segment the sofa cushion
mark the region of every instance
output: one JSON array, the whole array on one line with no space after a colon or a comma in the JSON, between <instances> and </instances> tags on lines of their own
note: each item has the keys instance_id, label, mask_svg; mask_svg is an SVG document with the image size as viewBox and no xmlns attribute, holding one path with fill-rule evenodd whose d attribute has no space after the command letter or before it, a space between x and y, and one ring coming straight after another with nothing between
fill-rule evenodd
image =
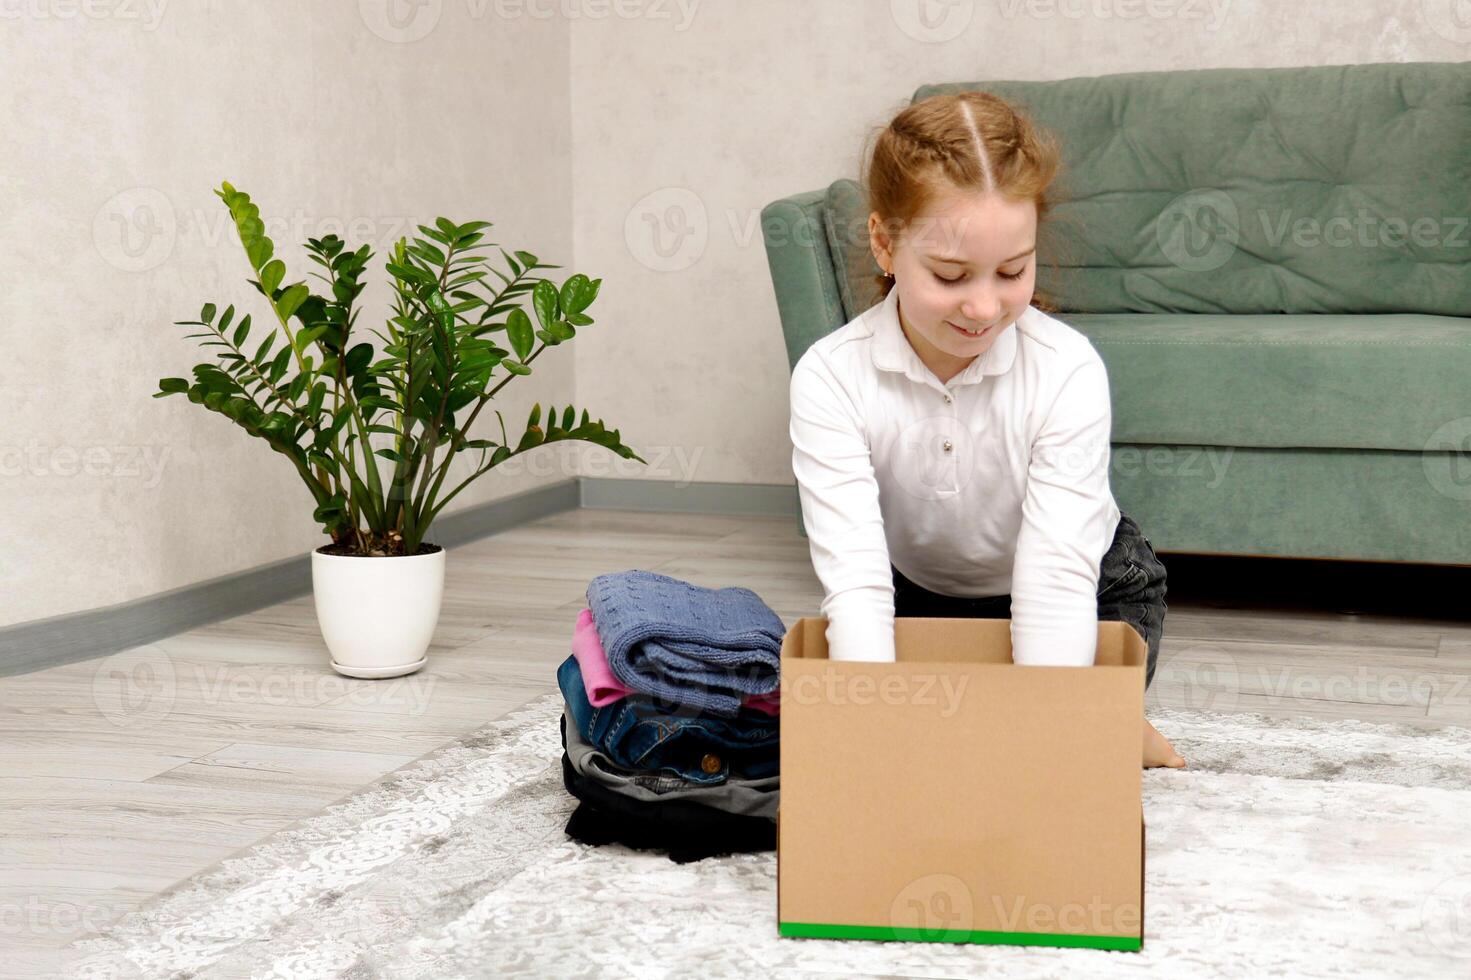
<instances>
[{"instance_id":1,"label":"sofa cushion","mask_svg":"<svg viewBox=\"0 0 1471 980\"><path fill-rule=\"evenodd\" d=\"M1113 407L1114 443L1259 447L1312 447L1471 452L1471 383L1471 318L1411 314L1325 315L1058 314L1058 318L1088 336L1107 366Z\"/></svg>"},{"instance_id":2,"label":"sofa cushion","mask_svg":"<svg viewBox=\"0 0 1471 980\"><path fill-rule=\"evenodd\" d=\"M883 299L883 294L874 277L882 274L883 270L874 257L869 241L868 222L869 209L861 186L853 179L843 178L830 183L826 191L823 210L823 229L837 274L838 288L847 321Z\"/></svg>"},{"instance_id":3,"label":"sofa cushion","mask_svg":"<svg viewBox=\"0 0 1471 980\"><path fill-rule=\"evenodd\" d=\"M1045 81L993 81L923 86L912 99L979 88L1009 98L1059 137L1063 154L1058 206L1042 235L1038 290L1066 311L1085 312L1280 313L1417 313L1464 316L1471 308L1471 63L1404 63L1316 67L1145 72ZM866 278L879 270L867 245L867 208L857 183L842 180L829 188L828 232L849 318L868 306Z\"/></svg>"}]
</instances>

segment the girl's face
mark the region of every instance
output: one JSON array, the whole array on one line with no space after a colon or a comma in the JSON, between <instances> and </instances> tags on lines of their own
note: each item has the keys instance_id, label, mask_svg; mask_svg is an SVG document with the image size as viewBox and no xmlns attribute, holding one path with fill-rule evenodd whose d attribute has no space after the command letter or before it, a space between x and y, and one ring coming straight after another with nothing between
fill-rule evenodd
<instances>
[{"instance_id":1,"label":"girl's face","mask_svg":"<svg viewBox=\"0 0 1471 980\"><path fill-rule=\"evenodd\" d=\"M871 245L881 267L893 273L902 326L921 359L946 381L993 345L1031 303L1035 282L1036 204L1012 200L993 193L967 194L954 191L940 198L895 241L874 211L869 220Z\"/></svg>"}]
</instances>

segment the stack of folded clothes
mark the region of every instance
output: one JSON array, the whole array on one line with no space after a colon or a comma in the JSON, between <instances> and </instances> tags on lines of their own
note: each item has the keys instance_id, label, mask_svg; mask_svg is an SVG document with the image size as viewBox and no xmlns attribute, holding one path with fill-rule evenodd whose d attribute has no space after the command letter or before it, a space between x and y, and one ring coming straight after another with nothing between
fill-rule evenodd
<instances>
[{"instance_id":1,"label":"stack of folded clothes","mask_svg":"<svg viewBox=\"0 0 1471 980\"><path fill-rule=\"evenodd\" d=\"M780 650L786 626L752 590L736 587L710 589L649 571L631 570L594 577L574 630L571 655L557 668L558 683L566 703L561 721L563 784L580 802L565 828L571 837L592 844L616 842L637 848L663 850L680 863L714 855L774 849L779 785L779 714Z\"/></svg>"}]
</instances>

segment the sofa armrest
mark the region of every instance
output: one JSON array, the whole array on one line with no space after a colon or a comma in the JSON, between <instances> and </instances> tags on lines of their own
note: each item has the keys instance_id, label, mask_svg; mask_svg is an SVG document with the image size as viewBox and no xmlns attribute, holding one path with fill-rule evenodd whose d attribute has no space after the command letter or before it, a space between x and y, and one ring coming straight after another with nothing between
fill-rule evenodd
<instances>
[{"instance_id":1,"label":"sofa armrest","mask_svg":"<svg viewBox=\"0 0 1471 980\"><path fill-rule=\"evenodd\" d=\"M770 203L761 212L762 232L791 370L814 341L846 323L838 287L836 270L824 229L823 214L826 189L795 194Z\"/></svg>"}]
</instances>

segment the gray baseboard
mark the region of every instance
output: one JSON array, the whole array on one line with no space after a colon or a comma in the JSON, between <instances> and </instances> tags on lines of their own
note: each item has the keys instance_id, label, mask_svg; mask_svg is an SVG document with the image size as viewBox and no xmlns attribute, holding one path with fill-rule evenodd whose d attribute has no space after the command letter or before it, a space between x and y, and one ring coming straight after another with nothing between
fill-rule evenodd
<instances>
[{"instance_id":1,"label":"gray baseboard","mask_svg":"<svg viewBox=\"0 0 1471 980\"><path fill-rule=\"evenodd\" d=\"M0 678L102 657L310 593L310 554L305 554L107 607L0 627ZM800 514L795 486L712 483L677 484L659 480L575 478L446 515L435 522L431 541L450 548L556 513L580 507L781 516Z\"/></svg>"},{"instance_id":2,"label":"gray baseboard","mask_svg":"<svg viewBox=\"0 0 1471 980\"><path fill-rule=\"evenodd\" d=\"M800 512L796 486L705 482L683 484L672 481L583 477L579 479L582 507L693 513L754 515L759 516L797 516Z\"/></svg>"},{"instance_id":3,"label":"gray baseboard","mask_svg":"<svg viewBox=\"0 0 1471 980\"><path fill-rule=\"evenodd\" d=\"M0 678L104 656L311 593L310 554L301 555L111 606L22 623L0 629ZM429 540L446 548L461 544L546 516L579 507L579 490L576 479L568 480L448 514L434 522Z\"/></svg>"}]
</instances>

